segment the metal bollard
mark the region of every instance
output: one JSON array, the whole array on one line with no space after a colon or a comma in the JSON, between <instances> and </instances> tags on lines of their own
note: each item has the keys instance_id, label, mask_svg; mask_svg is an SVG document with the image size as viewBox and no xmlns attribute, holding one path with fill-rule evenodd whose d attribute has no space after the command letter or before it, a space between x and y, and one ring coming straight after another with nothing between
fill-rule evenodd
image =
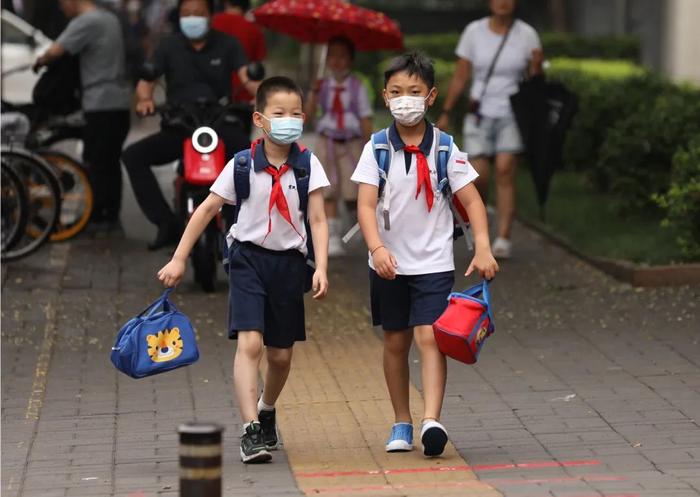
<instances>
[{"instance_id":1,"label":"metal bollard","mask_svg":"<svg viewBox=\"0 0 700 497\"><path fill-rule=\"evenodd\" d=\"M179 458L180 466L180 497L221 497L222 493L222 433L224 429L221 425L210 423L193 423L184 424L179 426L180 446Z\"/></svg>"}]
</instances>

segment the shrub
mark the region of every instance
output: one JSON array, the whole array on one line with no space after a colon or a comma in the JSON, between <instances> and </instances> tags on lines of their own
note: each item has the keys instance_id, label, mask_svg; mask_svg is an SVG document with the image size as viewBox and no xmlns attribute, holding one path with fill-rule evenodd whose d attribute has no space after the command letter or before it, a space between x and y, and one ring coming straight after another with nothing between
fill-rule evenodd
<instances>
[{"instance_id":1,"label":"shrub","mask_svg":"<svg viewBox=\"0 0 700 497\"><path fill-rule=\"evenodd\" d=\"M600 150L598 159L599 167L608 174L610 190L618 198L621 210L644 211L656 206L651 200L653 194L663 194L669 189L671 177L671 165L675 153L689 142L692 137L700 133L700 91L670 85L664 92L654 99L653 94L649 96L649 102L635 109L635 111L612 126Z\"/></svg>"},{"instance_id":2,"label":"shrub","mask_svg":"<svg viewBox=\"0 0 700 497\"><path fill-rule=\"evenodd\" d=\"M630 61L638 61L640 53L640 44L638 39L630 36L612 37L595 37L591 38L565 33L542 32L540 38L546 58L557 58L561 57L574 58L619 59ZM455 51L461 32L449 32L445 33L419 34L405 36L403 41L407 50L419 49L424 51L434 58L449 60L455 59Z\"/></svg>"},{"instance_id":3,"label":"shrub","mask_svg":"<svg viewBox=\"0 0 700 497\"><path fill-rule=\"evenodd\" d=\"M670 187L666 193L655 195L654 200L665 212L666 217L663 222L663 226L675 228L679 233L677 241L684 257L689 261L700 261L700 133L689 142L688 146L680 150L674 155Z\"/></svg>"},{"instance_id":4,"label":"shrub","mask_svg":"<svg viewBox=\"0 0 700 497\"><path fill-rule=\"evenodd\" d=\"M621 66L615 62L582 64L579 69L574 69L572 63L560 59L548 72L549 78L561 81L579 97L578 111L567 135L564 151L564 161L566 165L580 171L584 171L594 186L601 191L608 191L610 178L607 169L599 165L598 158L609 129L619 121L636 112L642 107L650 105L657 95L667 90L671 85L665 82L658 76L650 73ZM611 68L606 68L606 64L610 64Z\"/></svg>"},{"instance_id":5,"label":"shrub","mask_svg":"<svg viewBox=\"0 0 700 497\"><path fill-rule=\"evenodd\" d=\"M608 59L622 59L637 62L640 58L640 42L636 37L628 36L585 37L566 33L544 32L540 34L542 46L547 57L591 58Z\"/></svg>"}]
</instances>

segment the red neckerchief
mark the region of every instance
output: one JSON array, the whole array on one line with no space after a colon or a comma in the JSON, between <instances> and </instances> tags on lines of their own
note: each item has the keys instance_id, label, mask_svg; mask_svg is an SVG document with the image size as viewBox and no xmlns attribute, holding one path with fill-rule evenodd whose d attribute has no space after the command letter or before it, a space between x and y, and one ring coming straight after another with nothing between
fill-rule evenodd
<instances>
[{"instance_id":1,"label":"red neckerchief","mask_svg":"<svg viewBox=\"0 0 700 497\"><path fill-rule=\"evenodd\" d=\"M429 213L431 210L433 205L434 197L430 175L430 173L426 157L419 147L414 145L404 146L404 152L415 154L416 156L417 172L417 189L415 198L417 199L423 186L425 186L425 196Z\"/></svg>"},{"instance_id":2,"label":"red neckerchief","mask_svg":"<svg viewBox=\"0 0 700 497\"><path fill-rule=\"evenodd\" d=\"M271 232L272 228L271 213L274 205L276 206L279 213L290 225L299 236L303 239L303 237L296 228L292 222L286 198L281 185L281 178L286 172L290 170L290 166L285 163L279 170L273 166L269 166L264 169L264 171L273 177L273 184L271 190L268 211L268 231L264 240L263 239L263 244Z\"/></svg>"}]
</instances>

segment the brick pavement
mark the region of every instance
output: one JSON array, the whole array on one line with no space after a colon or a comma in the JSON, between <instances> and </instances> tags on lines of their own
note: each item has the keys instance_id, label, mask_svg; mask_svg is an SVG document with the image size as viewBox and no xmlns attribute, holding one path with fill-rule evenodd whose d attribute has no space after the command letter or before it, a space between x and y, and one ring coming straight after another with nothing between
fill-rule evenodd
<instances>
[{"instance_id":1,"label":"brick pavement","mask_svg":"<svg viewBox=\"0 0 700 497\"><path fill-rule=\"evenodd\" d=\"M480 478L480 490L490 484L507 497L574 496L683 497L700 495L700 345L698 335L698 288L636 290L606 277L525 230L517 230L518 257L505 264L493 287L497 310L497 333L488 343L476 368L451 362L444 418L458 454ZM303 490L342 486L344 495L444 495L453 490L434 485L423 493L415 487L351 487L342 475L307 485L304 475L331 461L304 454L303 435L283 428L292 467L281 450L271 465L246 467L238 462L236 440L240 427L231 390L230 372L233 348L225 338L225 292L205 296L188 282L174 296L198 329L202 360L192 367L137 382L115 372L107 358L116 329L161 291L152 275L168 255L146 253L139 241L82 238L68 244L51 245L25 261L2 267L2 496L128 496L177 495L177 423L194 419L217 420L225 424L225 496L302 495ZM359 472L376 467L398 471L422 463L414 454L388 465L380 447L384 435L375 421L362 426L363 446L355 428L372 414L388 417L381 377L374 362L352 376L336 373L336 386L323 383L344 355L365 359L376 353L378 341L368 350L367 312L356 305L366 300L366 272L362 255L337 260L331 281L337 295L324 306L310 306L312 340L298 349L298 370L310 363L315 367L293 377L290 390L283 400L289 427L292 416L303 417L305 426L325 411L319 398L333 394L334 405L353 426L325 427L316 445L335 447L352 438L362 458L341 460L347 471ZM336 324L342 333L320 335L313 323ZM368 402L355 394L368 381L374 379ZM411 360L415 385L420 389L417 355ZM300 394L299 385L309 385L315 396ZM442 462L460 465L457 453ZM461 495L475 495L474 490L465 483ZM325 358L327 370L319 369L319 358ZM414 410L421 401L416 391Z\"/></svg>"}]
</instances>

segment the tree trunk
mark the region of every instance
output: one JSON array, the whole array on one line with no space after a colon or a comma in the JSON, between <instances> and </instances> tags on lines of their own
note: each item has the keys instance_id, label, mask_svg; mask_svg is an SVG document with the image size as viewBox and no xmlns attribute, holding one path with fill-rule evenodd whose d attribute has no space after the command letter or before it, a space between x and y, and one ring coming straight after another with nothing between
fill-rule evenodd
<instances>
[{"instance_id":1,"label":"tree trunk","mask_svg":"<svg viewBox=\"0 0 700 497\"><path fill-rule=\"evenodd\" d=\"M567 32L567 24L565 2L564 0L549 0L548 3L550 17L552 30L556 32Z\"/></svg>"}]
</instances>

